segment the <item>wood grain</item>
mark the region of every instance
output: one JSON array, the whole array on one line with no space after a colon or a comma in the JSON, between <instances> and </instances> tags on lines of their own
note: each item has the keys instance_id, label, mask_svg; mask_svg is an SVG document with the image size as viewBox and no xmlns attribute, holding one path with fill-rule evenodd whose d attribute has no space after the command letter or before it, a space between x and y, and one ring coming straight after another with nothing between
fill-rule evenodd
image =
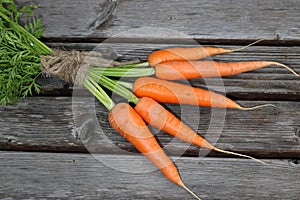
<instances>
[{"instance_id":1,"label":"wood grain","mask_svg":"<svg viewBox=\"0 0 300 200\"><path fill-rule=\"evenodd\" d=\"M175 199L193 199L186 191L171 183L142 156L120 155L103 155L52 153L44 153L0 152L0 159L0 197L6 199L47 199L51 198L60 199ZM264 199L268 200L275 199L297 199L300 195L299 186L300 166L286 160L267 160L270 164L265 166L243 159L207 158L173 157L185 184L206 200L215 199Z\"/></svg>"},{"instance_id":2,"label":"wood grain","mask_svg":"<svg viewBox=\"0 0 300 200\"><path fill-rule=\"evenodd\" d=\"M0 108L0 149L12 150L49 151L76 152L86 152L87 150L91 152L108 153L114 152L120 154L136 152L132 145L110 128L107 121L107 112L104 107L95 102L94 98L80 96L75 92L73 97L34 97L23 100L15 106L8 106L5 108ZM291 101L269 102L257 101L253 102L249 101L238 101L242 106L251 106L266 103L274 103L276 108L271 107L260 109L253 111L247 111L201 108L197 111L197 107L189 106L181 106L166 104L165 106L189 125L219 147L226 149L249 154L259 157L265 158L270 157L280 157L299 158L300 152L299 132L300 116L300 103ZM158 130L152 129L159 141L165 148L165 150L174 155L189 155L198 156L206 155L208 151L200 150L194 146L190 146L173 138ZM113 96L113 99L117 102L122 99ZM224 156L225 155L212 153L210 155Z\"/></svg>"},{"instance_id":3,"label":"wood grain","mask_svg":"<svg viewBox=\"0 0 300 200\"><path fill-rule=\"evenodd\" d=\"M99 1L95 0L82 1L78 0L72 1L52 1L42 0L35 2L38 4L37 15L41 16L45 25L45 38L54 41L78 40L79 39L86 41L90 40L99 41L132 29L147 27L161 27L185 34L195 39L205 41L216 41L214 42L255 40L261 38L269 39L271 43L299 44L299 32L300 28L299 21L300 14L299 10L298 1L288 0L283 2L279 0L267 1L263 1L214 0L192 1L186 2L177 0L165 1L149 1L139 0L135 1L123 0L112 1L106 0ZM156 29L152 34L164 37L164 34ZM28 0L17 0L21 3L28 2ZM172 37L176 37L175 33Z\"/></svg>"}]
</instances>

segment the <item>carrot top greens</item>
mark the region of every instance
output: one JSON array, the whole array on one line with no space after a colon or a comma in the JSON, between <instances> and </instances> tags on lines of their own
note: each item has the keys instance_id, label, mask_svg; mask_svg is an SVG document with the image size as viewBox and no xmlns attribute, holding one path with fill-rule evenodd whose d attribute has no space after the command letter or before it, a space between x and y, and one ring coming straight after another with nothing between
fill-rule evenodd
<instances>
[{"instance_id":1,"label":"carrot top greens","mask_svg":"<svg viewBox=\"0 0 300 200\"><path fill-rule=\"evenodd\" d=\"M0 102L3 107L8 103L15 103L21 97L25 97L32 94L33 91L38 92L40 91L40 86L36 83L36 79L41 73L40 55L47 55L51 53L51 49L39 40L37 38L41 37L44 31L42 27L41 19L34 19L30 22L26 23L21 27L20 17L26 15L28 19L33 13L33 9L37 7L33 5L27 5L18 9L13 0L0 0Z\"/></svg>"}]
</instances>

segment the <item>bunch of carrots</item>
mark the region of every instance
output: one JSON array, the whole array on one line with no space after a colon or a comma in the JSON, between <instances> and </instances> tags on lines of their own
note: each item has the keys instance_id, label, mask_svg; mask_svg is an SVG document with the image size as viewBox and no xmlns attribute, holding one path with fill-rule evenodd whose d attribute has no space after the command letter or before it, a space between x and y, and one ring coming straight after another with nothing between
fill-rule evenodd
<instances>
[{"instance_id":1,"label":"bunch of carrots","mask_svg":"<svg viewBox=\"0 0 300 200\"><path fill-rule=\"evenodd\" d=\"M106 107L110 111L108 117L110 125L130 142L142 153L172 182L184 188L196 198L201 199L184 185L175 166L163 151L147 127L146 123L159 129L181 140L210 150L239 156L249 158L264 164L264 162L249 156L220 149L214 146L158 103L160 102L165 103L184 104L224 108L234 108L244 110L249 110L258 108L264 106L273 106L268 104L247 108L241 106L232 100L220 94L213 92L170 81L171 80L189 79L203 77L227 76L271 65L278 65L286 68L299 77L299 75L288 67L280 63L267 61L233 62L221 63L210 61L197 61L208 56L236 51L222 48L212 47L196 47L194 48L172 48L154 51L148 57L148 62L111 68L90 68L88 78L84 84ZM136 106L131 107L128 103L120 103L115 105L98 84L123 97ZM132 83L114 80L110 77L139 77ZM101 92L95 94L96 88ZM156 77L147 77L154 74Z\"/></svg>"},{"instance_id":2,"label":"bunch of carrots","mask_svg":"<svg viewBox=\"0 0 300 200\"><path fill-rule=\"evenodd\" d=\"M89 67L82 85L88 90L109 110L108 119L110 125L130 142L143 154L172 182L183 188L196 198L201 199L187 187L180 178L177 168L164 152L147 126L147 123L183 141L214 151L249 158L261 163L266 163L249 156L217 148L184 123L173 114L164 108L160 103L188 104L198 106L205 106L223 108L234 108L244 110L249 110L269 105L268 104L247 108L243 107L232 100L220 94L171 81L175 80L224 76L228 76L272 65L277 65L287 69L297 76L300 76L287 66L278 62L266 61L232 62L218 62L202 60L207 57L219 54L229 53L241 50L246 47L232 50L214 47L195 47L191 48L173 48L158 50L149 54L147 62L132 64L109 68ZM38 85L34 82L40 74L41 56L50 55L54 52L37 38L42 35L41 24L37 21L25 27L21 26L18 21L23 11L32 8L17 9L12 0L0 1L0 24L2 28L0 34L6 37L1 38L0 56L1 62L0 67L0 81L2 85L0 94L2 105L13 101L21 94L25 96L31 93L32 87L38 92ZM115 104L105 91L103 87L125 98L127 102ZM111 77L137 77L133 83L116 80ZM18 74L21 70L24 74ZM132 107L129 103L135 104Z\"/></svg>"}]
</instances>

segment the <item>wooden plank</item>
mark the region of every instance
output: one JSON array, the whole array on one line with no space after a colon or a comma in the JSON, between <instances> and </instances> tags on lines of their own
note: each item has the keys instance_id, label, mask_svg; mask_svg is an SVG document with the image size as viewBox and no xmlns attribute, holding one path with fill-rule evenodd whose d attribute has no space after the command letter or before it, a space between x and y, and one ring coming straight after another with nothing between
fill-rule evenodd
<instances>
[{"instance_id":1,"label":"wooden plank","mask_svg":"<svg viewBox=\"0 0 300 200\"><path fill-rule=\"evenodd\" d=\"M254 71L228 77L218 78L196 79L190 81L191 85L205 88L222 93L226 93L230 97L235 99L268 100L300 100L300 85L299 78L295 76L285 69L281 67L274 66L270 66L263 69L254 70ZM101 44L89 43L48 43L53 48L61 48L69 50L86 50L93 51L110 52L109 55L114 55L113 58L121 60L128 60L138 58L145 62L148 55L151 51L172 46L182 46L186 47L195 46L195 44L191 45L187 44L176 44L172 43L168 44L142 43L131 43L121 42L113 43L109 40ZM267 60L280 62L289 66L299 73L300 73L300 47L252 46L240 52L236 52L231 54L221 55L212 57L210 58L216 61L236 61L259 60ZM42 95L71 95L72 91L72 87L56 79L40 79L39 81L42 86ZM242 46L231 46L227 45L226 47L232 49L238 48Z\"/></svg>"},{"instance_id":2,"label":"wooden plank","mask_svg":"<svg viewBox=\"0 0 300 200\"><path fill-rule=\"evenodd\" d=\"M5 108L0 108L0 148L10 150L51 151L86 152L86 149L91 152L112 153L123 153L136 152L132 145L110 128L107 121L107 112L104 107L95 102L94 98L87 97L83 98L77 95L75 90L73 97L37 97L27 98L14 106L8 106ZM270 107L251 111L242 111L230 109L226 110L222 109L197 108L192 106L180 106L168 104L165 106L189 125L219 147L230 150L265 158L270 157L278 157L299 158L300 152L299 128L300 120L300 103L289 101L270 102L260 101L238 101L242 106L251 106L266 103L273 103L277 108ZM207 151L201 150L194 146L190 146L171 137L155 129L152 130L165 150L174 155L185 155L202 156L207 154ZM209 153L213 156L224 156L223 154ZM122 99L113 97L116 102Z\"/></svg>"},{"instance_id":3,"label":"wooden plank","mask_svg":"<svg viewBox=\"0 0 300 200\"><path fill-rule=\"evenodd\" d=\"M295 44L299 44L299 23L300 12L297 0L288 0L283 2L279 0L267 1L254 1L222 0L189 1L189 3L177 0L165 1L147 1L143 0L133 1L106 1L88 0L83 2L79 0L71 1L52 1L43 0L39 1L34 1L38 3L37 15L42 16L46 31L45 37L51 40L68 40L77 39L98 41L129 30L144 27L156 27L152 34L153 35L164 37L163 31L158 31L157 28L163 27L169 29L180 32L198 40L222 42L234 39L235 41L254 40L261 38L272 40L271 42ZM27 0L17 0L21 3L28 2ZM177 37L174 33L171 37Z\"/></svg>"},{"instance_id":4,"label":"wooden plank","mask_svg":"<svg viewBox=\"0 0 300 200\"><path fill-rule=\"evenodd\" d=\"M167 180L143 156L115 155L110 154L93 156L88 154L42 153L2 152L0 154L0 178L1 182L0 195L2 199L46 199L50 198L61 199L172 199L193 199L187 192ZM206 200L213 199L264 199L268 200L275 199L297 199L300 195L299 187L300 171L299 164L294 164L287 160L267 160L270 164L265 166L242 159L210 158L197 158L185 157L173 158L186 185Z\"/></svg>"}]
</instances>

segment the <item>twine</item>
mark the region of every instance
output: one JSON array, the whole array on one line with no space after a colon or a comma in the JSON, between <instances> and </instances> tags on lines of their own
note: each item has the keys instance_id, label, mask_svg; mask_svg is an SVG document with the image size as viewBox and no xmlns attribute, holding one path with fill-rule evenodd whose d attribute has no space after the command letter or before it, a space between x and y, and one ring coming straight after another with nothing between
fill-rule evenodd
<instances>
[{"instance_id":1,"label":"twine","mask_svg":"<svg viewBox=\"0 0 300 200\"><path fill-rule=\"evenodd\" d=\"M82 85L84 81L88 75L88 71L90 67L102 67L104 68L136 63L141 62L137 59L126 62L120 62L109 59L103 58L103 56L100 52L90 51L67 51L55 49L51 55L41 56L42 72L50 75L51 76L60 78L68 83L72 83L78 85Z\"/></svg>"}]
</instances>

